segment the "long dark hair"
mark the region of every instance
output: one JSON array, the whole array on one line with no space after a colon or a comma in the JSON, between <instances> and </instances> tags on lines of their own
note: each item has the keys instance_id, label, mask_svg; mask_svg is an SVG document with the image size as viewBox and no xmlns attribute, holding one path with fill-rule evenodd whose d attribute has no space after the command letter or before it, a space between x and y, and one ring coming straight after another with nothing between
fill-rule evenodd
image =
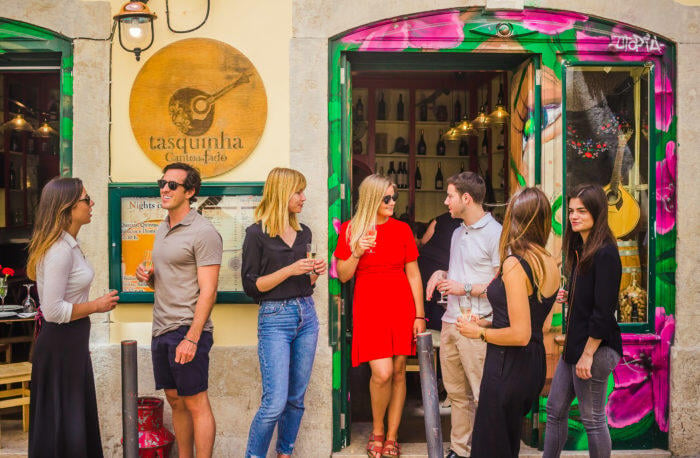
<instances>
[{"instance_id":1,"label":"long dark hair","mask_svg":"<svg viewBox=\"0 0 700 458\"><path fill-rule=\"evenodd\" d=\"M566 223L563 241L563 250L566 256L565 270L570 276L575 259L578 255L578 264L581 271L586 271L591 265L596 252L603 246L609 244L615 244L616 240L608 224L608 205L606 196L601 186L594 184L582 184L577 186L567 198L566 217ZM568 217L568 208L572 198L579 198L593 218L594 224L584 245L581 233L574 232Z\"/></svg>"},{"instance_id":2,"label":"long dark hair","mask_svg":"<svg viewBox=\"0 0 700 458\"><path fill-rule=\"evenodd\" d=\"M507 256L511 254L517 255L527 259L533 266L534 283L533 288L537 288L539 299L541 299L541 288L545 281L545 256L549 255L545 247L551 230L551 210L548 198L540 188L528 187L520 190L511 197L506 210L499 246L499 252L502 272L503 264Z\"/></svg>"},{"instance_id":3,"label":"long dark hair","mask_svg":"<svg viewBox=\"0 0 700 458\"><path fill-rule=\"evenodd\" d=\"M77 178L56 177L47 183L42 191L36 215L33 233L28 249L27 276L32 279L36 279L36 268L48 250L58 239L64 230L68 229L72 221L71 217L72 209L79 201L83 188L83 182Z\"/></svg>"}]
</instances>

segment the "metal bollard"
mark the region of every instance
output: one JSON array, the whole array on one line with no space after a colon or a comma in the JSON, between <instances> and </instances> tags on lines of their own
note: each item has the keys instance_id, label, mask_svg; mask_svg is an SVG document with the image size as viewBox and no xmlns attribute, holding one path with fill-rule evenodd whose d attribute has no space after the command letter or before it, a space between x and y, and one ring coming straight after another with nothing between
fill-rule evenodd
<instances>
[{"instance_id":1,"label":"metal bollard","mask_svg":"<svg viewBox=\"0 0 700 458\"><path fill-rule=\"evenodd\" d=\"M133 340L126 340L121 342L122 397L123 450L123 458L138 458L139 454L138 429L138 389L137 366L137 341Z\"/></svg>"},{"instance_id":2,"label":"metal bollard","mask_svg":"<svg viewBox=\"0 0 700 458\"><path fill-rule=\"evenodd\" d=\"M420 369L420 377L424 411L424 416L428 453L429 458L440 458L444 457L440 415L435 366L431 332L425 332L417 335L417 350Z\"/></svg>"}]
</instances>

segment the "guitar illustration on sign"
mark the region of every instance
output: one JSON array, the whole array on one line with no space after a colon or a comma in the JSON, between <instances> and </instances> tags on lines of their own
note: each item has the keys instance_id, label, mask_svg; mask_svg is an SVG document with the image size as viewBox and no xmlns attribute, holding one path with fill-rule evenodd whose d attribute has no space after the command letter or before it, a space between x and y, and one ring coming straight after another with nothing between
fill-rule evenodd
<instances>
[{"instance_id":1,"label":"guitar illustration on sign","mask_svg":"<svg viewBox=\"0 0 700 458\"><path fill-rule=\"evenodd\" d=\"M189 87L179 89L171 96L168 107L172 122L183 134L191 136L197 136L206 133L212 125L214 115L215 101L233 89L250 81L250 75L244 72L234 81L213 94L208 94L201 90Z\"/></svg>"},{"instance_id":2,"label":"guitar illustration on sign","mask_svg":"<svg viewBox=\"0 0 700 458\"><path fill-rule=\"evenodd\" d=\"M628 125L620 125L620 130L618 134L618 145L610 183L604 187L608 202L608 223L613 233L616 238L621 238L632 232L637 226L639 222L641 214L639 205L632 195L621 185L621 171L625 147L632 135L633 131Z\"/></svg>"}]
</instances>

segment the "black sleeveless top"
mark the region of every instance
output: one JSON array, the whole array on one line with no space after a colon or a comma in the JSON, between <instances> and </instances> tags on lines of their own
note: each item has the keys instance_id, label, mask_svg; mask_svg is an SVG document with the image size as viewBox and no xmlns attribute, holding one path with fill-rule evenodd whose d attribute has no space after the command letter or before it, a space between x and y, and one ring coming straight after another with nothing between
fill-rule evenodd
<instances>
[{"instance_id":1,"label":"black sleeveless top","mask_svg":"<svg viewBox=\"0 0 700 458\"><path fill-rule=\"evenodd\" d=\"M518 259L526 274L533 288L533 294L528 297L530 309L531 329L531 336L529 344L534 343L542 344L543 340L543 335L542 330L545 319L551 310L557 296L556 292L550 297L539 300L537 294L538 291L534 281L532 270L527 262L522 257L515 255L511 255ZM505 287L501 273L488 285L487 292L488 299L493 309L493 328L497 329L510 327Z\"/></svg>"},{"instance_id":2,"label":"black sleeveless top","mask_svg":"<svg viewBox=\"0 0 700 458\"><path fill-rule=\"evenodd\" d=\"M436 224L433 235L428 241L420 250L420 256L424 258L428 258L440 264L439 269L447 269L448 265L451 240L454 230L458 228L462 220L452 218L449 211L435 218Z\"/></svg>"}]
</instances>

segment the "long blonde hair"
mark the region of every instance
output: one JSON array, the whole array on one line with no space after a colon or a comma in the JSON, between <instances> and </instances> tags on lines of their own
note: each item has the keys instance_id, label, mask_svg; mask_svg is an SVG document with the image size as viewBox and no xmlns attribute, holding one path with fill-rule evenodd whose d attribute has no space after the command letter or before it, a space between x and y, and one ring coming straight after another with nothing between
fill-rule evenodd
<instances>
[{"instance_id":1,"label":"long blonde hair","mask_svg":"<svg viewBox=\"0 0 700 458\"><path fill-rule=\"evenodd\" d=\"M534 284L533 288L537 289L538 299L542 300L541 289L546 280L545 256L550 256L545 247L551 228L551 210L547 196L539 188L529 187L520 189L510 198L505 214L499 246L500 261L502 273L504 260L511 254L520 256L526 259L532 268Z\"/></svg>"},{"instance_id":2,"label":"long blonde hair","mask_svg":"<svg viewBox=\"0 0 700 458\"><path fill-rule=\"evenodd\" d=\"M294 169L277 167L271 170L267 178L264 186L262 200L256 208L254 214L255 221L261 223L264 232L273 237L282 234L288 224L297 232L301 229L295 213L290 213L288 205L293 194L305 190L307 183L304 175Z\"/></svg>"},{"instance_id":3,"label":"long blonde hair","mask_svg":"<svg viewBox=\"0 0 700 458\"><path fill-rule=\"evenodd\" d=\"M36 280L36 268L48 250L59 238L64 230L68 229L71 223L71 212L74 205L78 203L83 189L83 182L77 178L68 178L56 177L47 183L42 191L36 215L33 233L28 249L27 274L29 278Z\"/></svg>"},{"instance_id":4,"label":"long blonde hair","mask_svg":"<svg viewBox=\"0 0 700 458\"><path fill-rule=\"evenodd\" d=\"M356 249L360 238L372 227L376 225L377 219L377 213L380 207L385 191L391 185L396 193L396 185L386 177L378 174L373 174L366 177L361 183L359 187L359 196L356 211L349 224L348 233L348 243L353 251Z\"/></svg>"}]
</instances>

